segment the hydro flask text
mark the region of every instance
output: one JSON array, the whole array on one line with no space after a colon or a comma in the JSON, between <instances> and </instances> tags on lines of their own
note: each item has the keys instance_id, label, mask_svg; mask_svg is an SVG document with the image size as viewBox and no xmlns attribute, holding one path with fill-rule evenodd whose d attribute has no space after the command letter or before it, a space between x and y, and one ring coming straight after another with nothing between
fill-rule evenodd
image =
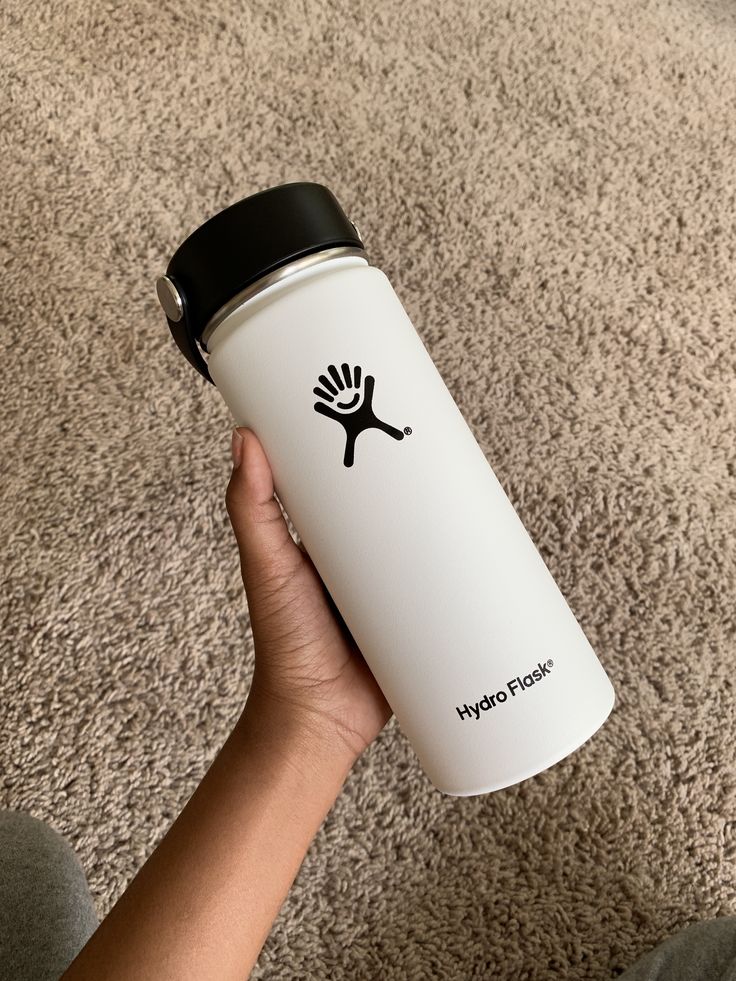
<instances>
[{"instance_id":1,"label":"hydro flask text","mask_svg":"<svg viewBox=\"0 0 736 981\"><path fill-rule=\"evenodd\" d=\"M456 706L456 710L461 720L472 719L479 720L481 713L507 702L510 696L513 698L529 689L548 675L553 667L554 662L550 659L543 663L538 661L537 667L523 676L517 676L506 683L505 687L493 694L484 694L480 700L472 704L464 703L462 707Z\"/></svg>"}]
</instances>

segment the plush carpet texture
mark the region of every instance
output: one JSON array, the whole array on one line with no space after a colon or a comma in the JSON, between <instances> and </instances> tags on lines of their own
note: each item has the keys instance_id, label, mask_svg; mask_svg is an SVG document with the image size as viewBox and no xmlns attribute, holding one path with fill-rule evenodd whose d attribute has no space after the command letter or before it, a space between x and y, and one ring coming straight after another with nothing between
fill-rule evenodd
<instances>
[{"instance_id":1,"label":"plush carpet texture","mask_svg":"<svg viewBox=\"0 0 736 981\"><path fill-rule=\"evenodd\" d=\"M248 3L25 3L9 0L1 14L3 407L1 524L0 803L46 820L72 840L104 914L193 791L236 717L249 685L253 643L223 496L229 472L229 412L176 352L152 287L179 241L214 211L271 184L310 178L330 185L362 230L372 262L388 274L451 391L614 682L619 700L609 722L581 751L537 778L494 795L456 800L434 791L393 723L355 768L309 853L253 974L261 979L609 978L665 936L691 921L736 912L735 614L736 234L736 16L725 3L570 0Z\"/></svg>"}]
</instances>

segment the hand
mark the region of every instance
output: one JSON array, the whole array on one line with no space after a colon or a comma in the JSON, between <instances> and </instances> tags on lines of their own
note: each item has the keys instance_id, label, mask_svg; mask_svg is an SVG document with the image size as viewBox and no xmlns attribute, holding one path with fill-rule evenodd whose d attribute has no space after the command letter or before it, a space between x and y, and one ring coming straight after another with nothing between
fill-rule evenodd
<instances>
[{"instance_id":1,"label":"hand","mask_svg":"<svg viewBox=\"0 0 736 981\"><path fill-rule=\"evenodd\" d=\"M255 434L243 428L233 434L233 471L227 493L227 506L238 544L255 643L256 663L251 690L242 716L178 818L64 976L66 981L139 981L151 978L247 978L312 840L335 799L355 759L384 726L391 714L387 703L330 598L309 556L294 543L276 498L268 460Z\"/></svg>"},{"instance_id":2,"label":"hand","mask_svg":"<svg viewBox=\"0 0 736 981\"><path fill-rule=\"evenodd\" d=\"M271 718L274 725L302 725L310 732L338 741L355 760L386 724L392 712L304 547L295 543L275 496L271 470L261 443L251 429L235 429L232 438L233 469L226 496L227 508L237 542L255 646L255 669L247 706Z\"/></svg>"}]
</instances>

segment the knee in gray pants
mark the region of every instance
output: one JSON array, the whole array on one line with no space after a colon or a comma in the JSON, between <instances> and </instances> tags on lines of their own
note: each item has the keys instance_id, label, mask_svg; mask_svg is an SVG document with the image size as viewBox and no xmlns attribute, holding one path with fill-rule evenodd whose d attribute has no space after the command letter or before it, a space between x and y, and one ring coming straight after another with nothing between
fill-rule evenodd
<instances>
[{"instance_id":1,"label":"knee in gray pants","mask_svg":"<svg viewBox=\"0 0 736 981\"><path fill-rule=\"evenodd\" d=\"M736 917L722 917L693 924L667 939L645 955L619 977L619 981L736 981Z\"/></svg>"},{"instance_id":2,"label":"knee in gray pants","mask_svg":"<svg viewBox=\"0 0 736 981\"><path fill-rule=\"evenodd\" d=\"M93 903L82 867L68 842L50 827L26 814L0 810L0 978L16 981L57 981L96 928L98 923Z\"/></svg>"}]
</instances>

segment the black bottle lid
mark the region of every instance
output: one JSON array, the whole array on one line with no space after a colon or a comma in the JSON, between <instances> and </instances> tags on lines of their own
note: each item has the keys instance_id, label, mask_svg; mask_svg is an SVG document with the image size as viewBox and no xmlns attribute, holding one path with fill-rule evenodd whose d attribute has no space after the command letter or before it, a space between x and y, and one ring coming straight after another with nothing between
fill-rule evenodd
<instances>
[{"instance_id":1,"label":"black bottle lid","mask_svg":"<svg viewBox=\"0 0 736 981\"><path fill-rule=\"evenodd\" d=\"M168 264L166 274L156 282L157 293L175 341L183 354L203 376L212 382L200 348L202 334L213 315L242 291L273 271L301 257L330 248L343 247L364 248L360 237L333 194L325 186L310 182L295 182L273 187L245 198L219 212L193 231L177 249Z\"/></svg>"}]
</instances>

